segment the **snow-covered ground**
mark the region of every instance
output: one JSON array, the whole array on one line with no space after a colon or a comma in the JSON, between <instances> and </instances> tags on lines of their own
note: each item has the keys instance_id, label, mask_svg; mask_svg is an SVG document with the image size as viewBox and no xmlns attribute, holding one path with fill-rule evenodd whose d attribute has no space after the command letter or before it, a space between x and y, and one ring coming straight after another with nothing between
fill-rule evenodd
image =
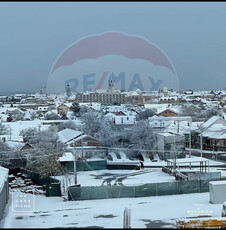
<instances>
[{"instance_id":1,"label":"snow-covered ground","mask_svg":"<svg viewBox=\"0 0 226 230\"><path fill-rule=\"evenodd\" d=\"M175 180L174 176L172 176L162 171L162 169L158 168L151 168L153 169L135 170L103 170L89 171L77 172L77 179L78 183L82 186L101 186L104 180L105 179L114 176L127 175L129 176L122 181L123 185L131 186L134 185L141 185L147 183L153 183L170 182L175 181ZM67 187L66 185L73 185L74 179L74 175L67 175L67 177L65 176L57 176L53 177L61 181L61 186L65 185ZM114 179L111 184L113 185L115 181Z\"/></svg>"},{"instance_id":2,"label":"snow-covered ground","mask_svg":"<svg viewBox=\"0 0 226 230\"><path fill-rule=\"evenodd\" d=\"M122 180L122 184L126 186L137 186L148 183L154 183L171 182L175 181L175 177L163 172L161 168L145 168L147 169L139 170L105 170L87 171L77 172L77 183L83 186L101 186L104 180L108 178L117 177L110 182L112 186L120 176L124 176L128 175L129 176ZM68 186L74 185L74 175L70 174L66 174L61 176L55 176L53 177L61 181L61 189L64 194ZM220 168L210 167L208 172L221 172L221 177L226 177L226 168ZM199 168L190 168L192 169L180 167L179 171L199 171ZM108 185L105 182L104 186Z\"/></svg>"},{"instance_id":3,"label":"snow-covered ground","mask_svg":"<svg viewBox=\"0 0 226 230\"><path fill-rule=\"evenodd\" d=\"M222 204L213 204L209 203L209 192L203 193L175 195L156 197L134 198L107 199L99 200L73 201L64 201L64 199L60 197L46 197L42 195L36 195L34 200L35 204L35 211L26 213L20 212L14 212L12 209L12 194L10 194L10 201L6 211L6 215L1 223L0 227L5 228L32 228L77 227L89 227L94 226L108 228L123 228L123 212L126 207L131 209L131 228L146 228L147 226L168 228L169 227L174 228L177 219L201 216L211 216L215 218L220 218L222 206ZM32 194L27 194L31 198Z\"/></svg>"}]
</instances>

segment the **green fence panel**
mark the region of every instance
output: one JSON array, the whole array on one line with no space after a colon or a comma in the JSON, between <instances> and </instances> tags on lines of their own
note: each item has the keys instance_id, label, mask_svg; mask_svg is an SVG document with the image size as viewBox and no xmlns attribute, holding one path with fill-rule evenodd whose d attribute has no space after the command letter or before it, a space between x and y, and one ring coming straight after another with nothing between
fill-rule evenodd
<instances>
[{"instance_id":1,"label":"green fence panel","mask_svg":"<svg viewBox=\"0 0 226 230\"><path fill-rule=\"evenodd\" d=\"M200 180L200 192L208 192L209 190L209 181L211 180Z\"/></svg>"},{"instance_id":2,"label":"green fence panel","mask_svg":"<svg viewBox=\"0 0 226 230\"><path fill-rule=\"evenodd\" d=\"M113 198L113 196L109 195L113 193L110 190L110 189L113 190L112 188L108 188L104 186L99 186L101 187L91 187L91 199L104 199Z\"/></svg>"},{"instance_id":3,"label":"green fence panel","mask_svg":"<svg viewBox=\"0 0 226 230\"><path fill-rule=\"evenodd\" d=\"M91 191L92 187L91 186L87 186L85 187L81 187L80 190L80 195L82 200L87 200L92 199L91 195Z\"/></svg>"},{"instance_id":4,"label":"green fence panel","mask_svg":"<svg viewBox=\"0 0 226 230\"><path fill-rule=\"evenodd\" d=\"M156 196L156 187L157 187L155 183L151 184L146 184L138 186L135 186L135 197L143 197Z\"/></svg>"},{"instance_id":5,"label":"green fence panel","mask_svg":"<svg viewBox=\"0 0 226 230\"><path fill-rule=\"evenodd\" d=\"M200 184L198 180L194 180L190 181L180 181L180 183L178 183L178 194L196 193L199 193L200 191Z\"/></svg>"},{"instance_id":6,"label":"green fence panel","mask_svg":"<svg viewBox=\"0 0 226 230\"><path fill-rule=\"evenodd\" d=\"M82 199L81 194L81 187L79 186L70 186L68 190L68 198L69 202L71 200L80 200ZM86 198L89 199L89 197ZM85 188L84 186L83 189Z\"/></svg>"},{"instance_id":7,"label":"green fence panel","mask_svg":"<svg viewBox=\"0 0 226 230\"><path fill-rule=\"evenodd\" d=\"M114 197L117 198L135 197L135 187L133 186L113 186L114 190Z\"/></svg>"},{"instance_id":8,"label":"green fence panel","mask_svg":"<svg viewBox=\"0 0 226 230\"><path fill-rule=\"evenodd\" d=\"M48 197L57 196L61 196L61 190L60 183L53 183L49 184L46 184L46 196Z\"/></svg>"},{"instance_id":9,"label":"green fence panel","mask_svg":"<svg viewBox=\"0 0 226 230\"><path fill-rule=\"evenodd\" d=\"M117 198L136 197L142 197L157 196L166 195L185 194L190 193L209 192L209 181L219 180L219 178L216 179L204 180L180 181L170 182L158 183L154 183L146 184L138 186L120 186L116 185L110 186L103 186L77 187L73 186L69 187L68 200L78 200L101 199Z\"/></svg>"},{"instance_id":10,"label":"green fence panel","mask_svg":"<svg viewBox=\"0 0 226 230\"><path fill-rule=\"evenodd\" d=\"M170 182L166 182L164 183L159 183L155 184L157 185L157 194L158 196L165 195L170 195L177 194L177 182L173 182L169 183Z\"/></svg>"}]
</instances>

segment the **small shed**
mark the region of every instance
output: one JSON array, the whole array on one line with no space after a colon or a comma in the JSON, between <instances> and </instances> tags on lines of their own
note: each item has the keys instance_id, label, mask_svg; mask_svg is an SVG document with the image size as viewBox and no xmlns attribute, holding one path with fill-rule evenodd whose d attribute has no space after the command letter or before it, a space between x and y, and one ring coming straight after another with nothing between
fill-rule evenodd
<instances>
[{"instance_id":1,"label":"small shed","mask_svg":"<svg viewBox=\"0 0 226 230\"><path fill-rule=\"evenodd\" d=\"M213 181L209 182L209 189L210 199L210 203L215 204L224 204L222 203L226 202L226 181Z\"/></svg>"}]
</instances>

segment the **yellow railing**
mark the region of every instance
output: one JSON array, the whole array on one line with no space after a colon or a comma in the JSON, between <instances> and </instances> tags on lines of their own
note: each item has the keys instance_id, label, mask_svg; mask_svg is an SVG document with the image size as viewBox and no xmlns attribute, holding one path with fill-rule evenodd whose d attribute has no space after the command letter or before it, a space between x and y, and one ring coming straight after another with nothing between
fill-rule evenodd
<instances>
[{"instance_id":1,"label":"yellow railing","mask_svg":"<svg viewBox=\"0 0 226 230\"><path fill-rule=\"evenodd\" d=\"M190 228L225 228L226 230L226 220L208 219L210 220L202 220L198 219L200 220L181 221L177 221L177 228L183 229Z\"/></svg>"}]
</instances>

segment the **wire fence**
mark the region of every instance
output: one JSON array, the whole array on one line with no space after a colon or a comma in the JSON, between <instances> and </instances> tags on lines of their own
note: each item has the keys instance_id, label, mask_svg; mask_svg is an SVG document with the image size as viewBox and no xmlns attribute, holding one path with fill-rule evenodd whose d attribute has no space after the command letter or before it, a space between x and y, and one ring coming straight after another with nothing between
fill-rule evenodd
<instances>
[{"instance_id":1,"label":"wire fence","mask_svg":"<svg viewBox=\"0 0 226 230\"><path fill-rule=\"evenodd\" d=\"M120 186L116 185L108 186L86 186L82 187L74 186L70 186L68 190L68 200L82 200L103 199L118 198L141 197L157 196L168 195L174 195L181 194L196 193L209 192L209 182L212 181L220 180L220 178L214 178L209 180L203 180L181 181L170 182L156 183L150 183L138 186Z\"/></svg>"}]
</instances>

